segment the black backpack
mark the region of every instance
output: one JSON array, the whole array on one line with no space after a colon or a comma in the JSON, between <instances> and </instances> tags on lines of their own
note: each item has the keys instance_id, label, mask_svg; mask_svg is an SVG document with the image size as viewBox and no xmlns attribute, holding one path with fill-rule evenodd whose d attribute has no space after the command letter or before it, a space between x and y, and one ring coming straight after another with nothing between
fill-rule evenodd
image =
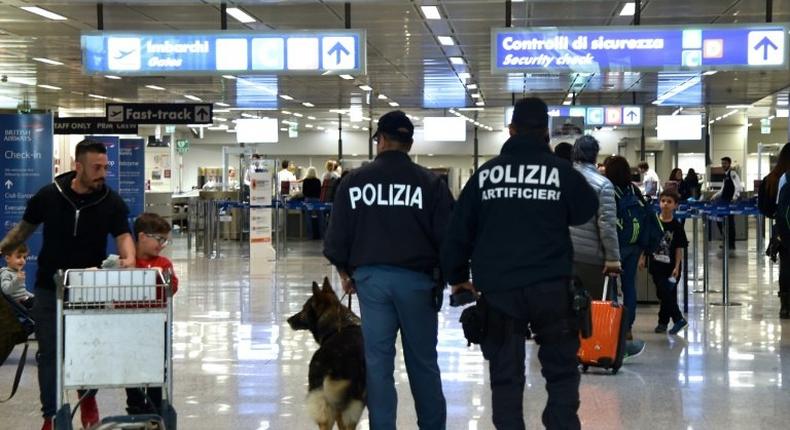
<instances>
[{"instance_id":1,"label":"black backpack","mask_svg":"<svg viewBox=\"0 0 790 430\"><path fill-rule=\"evenodd\" d=\"M11 399L15 394L18 388L27 357L28 345L28 339L35 329L35 324L28 314L26 309L4 294L0 293L0 365L6 361L16 345L24 343L24 348L20 357L12 387L12 391L8 398L0 401L1 404Z\"/></svg>"}]
</instances>

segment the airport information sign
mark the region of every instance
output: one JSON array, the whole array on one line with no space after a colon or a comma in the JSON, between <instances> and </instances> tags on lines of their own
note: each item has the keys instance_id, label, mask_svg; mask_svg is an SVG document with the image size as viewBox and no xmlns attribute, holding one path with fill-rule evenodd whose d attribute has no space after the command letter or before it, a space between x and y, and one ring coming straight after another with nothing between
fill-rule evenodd
<instances>
[{"instance_id":1,"label":"airport information sign","mask_svg":"<svg viewBox=\"0 0 790 430\"><path fill-rule=\"evenodd\" d=\"M213 123L213 105L209 103L177 103L167 104L145 103L107 103L106 108L106 121L112 123L147 124L209 124Z\"/></svg>"},{"instance_id":2,"label":"airport information sign","mask_svg":"<svg viewBox=\"0 0 790 430\"><path fill-rule=\"evenodd\" d=\"M548 113L550 117L572 117L583 118L586 126L603 126L636 127L641 126L643 122L643 114L641 106L628 105L622 106L571 106L560 105L556 106L548 106ZM513 107L507 107L505 110L505 126L509 125L511 121L513 111Z\"/></svg>"},{"instance_id":3,"label":"airport information sign","mask_svg":"<svg viewBox=\"0 0 790 430\"><path fill-rule=\"evenodd\" d=\"M685 70L689 71L747 69L788 69L788 27L784 24L757 24L751 25L647 26L580 28L500 28L491 30L492 73L551 71L580 72Z\"/></svg>"},{"instance_id":4,"label":"airport information sign","mask_svg":"<svg viewBox=\"0 0 790 430\"><path fill-rule=\"evenodd\" d=\"M98 32L82 34L81 39L83 67L87 74L146 75L210 75L230 73L261 74L281 74L320 75L334 72L352 74L364 74L366 70L366 34L364 30L326 30L322 31L180 33L154 33Z\"/></svg>"}]
</instances>

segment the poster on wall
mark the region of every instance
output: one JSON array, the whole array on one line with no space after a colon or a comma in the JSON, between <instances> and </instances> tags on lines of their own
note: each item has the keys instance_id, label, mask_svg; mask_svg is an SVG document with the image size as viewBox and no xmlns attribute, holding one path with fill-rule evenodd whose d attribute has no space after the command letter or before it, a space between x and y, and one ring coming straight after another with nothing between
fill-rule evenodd
<instances>
[{"instance_id":1,"label":"poster on wall","mask_svg":"<svg viewBox=\"0 0 790 430\"><path fill-rule=\"evenodd\" d=\"M272 272L276 253L272 244L272 212L271 205L273 194L273 188L272 179L275 173L275 164L273 160L265 160L258 164L258 170L250 173L250 256L250 271L251 275L267 274Z\"/></svg>"},{"instance_id":2,"label":"poster on wall","mask_svg":"<svg viewBox=\"0 0 790 430\"><path fill-rule=\"evenodd\" d=\"M133 224L133 220L138 216L144 212L145 172L145 143L144 139L120 139L120 194L129 209L129 213L130 225Z\"/></svg>"},{"instance_id":3,"label":"poster on wall","mask_svg":"<svg viewBox=\"0 0 790 430\"><path fill-rule=\"evenodd\" d=\"M120 177L119 173L120 165L120 153L119 136L90 136L89 138L94 141L104 143L107 149L107 153L109 168L106 175L105 184L117 192L120 190Z\"/></svg>"},{"instance_id":4,"label":"poster on wall","mask_svg":"<svg viewBox=\"0 0 790 430\"><path fill-rule=\"evenodd\" d=\"M3 236L23 218L27 202L39 189L52 182L53 163L53 118L51 114L0 114L0 133L3 149L2 168L3 172L2 183L3 187L2 206ZM33 291L37 269L37 259L42 243L42 229L38 228L27 242L29 253L25 268L27 289Z\"/></svg>"}]
</instances>

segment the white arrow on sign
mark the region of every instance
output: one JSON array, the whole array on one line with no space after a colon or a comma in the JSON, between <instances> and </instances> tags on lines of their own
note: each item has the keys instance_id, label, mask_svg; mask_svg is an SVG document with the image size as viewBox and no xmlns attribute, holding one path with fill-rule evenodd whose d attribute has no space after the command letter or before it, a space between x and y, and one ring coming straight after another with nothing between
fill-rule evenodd
<instances>
[{"instance_id":1,"label":"white arrow on sign","mask_svg":"<svg viewBox=\"0 0 790 430\"><path fill-rule=\"evenodd\" d=\"M641 111L640 107L636 106L626 106L623 110L623 125L639 125L641 122Z\"/></svg>"},{"instance_id":2,"label":"white arrow on sign","mask_svg":"<svg viewBox=\"0 0 790 430\"><path fill-rule=\"evenodd\" d=\"M115 123L123 122L124 116L124 109L122 105L107 105L107 118L108 122L117 122Z\"/></svg>"},{"instance_id":3,"label":"white arrow on sign","mask_svg":"<svg viewBox=\"0 0 790 430\"><path fill-rule=\"evenodd\" d=\"M356 57L355 41L354 37L324 37L322 40L322 64L324 69L329 70L338 70L355 69Z\"/></svg>"},{"instance_id":4,"label":"white arrow on sign","mask_svg":"<svg viewBox=\"0 0 790 430\"><path fill-rule=\"evenodd\" d=\"M6 189L9 190L13 187L14 184L10 179L6 181L5 184Z\"/></svg>"},{"instance_id":5,"label":"white arrow on sign","mask_svg":"<svg viewBox=\"0 0 790 430\"><path fill-rule=\"evenodd\" d=\"M747 41L748 56L747 61L749 65L782 65L785 61L784 55L785 51L785 36L783 31L749 31Z\"/></svg>"}]
</instances>

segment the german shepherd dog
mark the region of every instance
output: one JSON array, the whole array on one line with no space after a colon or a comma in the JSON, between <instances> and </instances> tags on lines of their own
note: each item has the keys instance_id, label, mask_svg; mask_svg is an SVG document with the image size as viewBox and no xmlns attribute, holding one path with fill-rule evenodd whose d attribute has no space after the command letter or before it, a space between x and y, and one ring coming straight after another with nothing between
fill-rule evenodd
<instances>
[{"instance_id":1,"label":"german shepherd dog","mask_svg":"<svg viewBox=\"0 0 790 430\"><path fill-rule=\"evenodd\" d=\"M312 295L303 306L302 310L287 320L293 330L309 330L320 346L311 359L309 367L307 405L308 412L318 425L320 430L331 430L336 421L340 430L355 430L366 404L366 377L362 331L360 318L341 303L325 276L322 288L314 281L312 285Z\"/></svg>"}]
</instances>

